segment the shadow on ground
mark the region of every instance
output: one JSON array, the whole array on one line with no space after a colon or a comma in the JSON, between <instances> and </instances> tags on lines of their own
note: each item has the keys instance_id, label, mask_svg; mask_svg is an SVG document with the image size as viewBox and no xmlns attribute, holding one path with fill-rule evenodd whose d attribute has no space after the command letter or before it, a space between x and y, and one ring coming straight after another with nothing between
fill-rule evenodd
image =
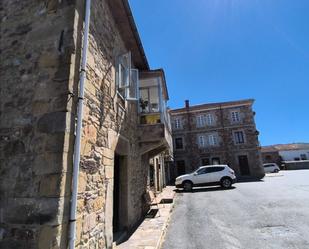
<instances>
[{"instance_id":1,"label":"shadow on ground","mask_svg":"<svg viewBox=\"0 0 309 249\"><path fill-rule=\"evenodd\" d=\"M205 192L222 191L227 191L235 189L235 188L233 185L230 189L229 187L228 189L217 186L218 187L205 187L195 188L191 191L187 191L189 192L182 190L184 189L179 189L173 190L177 193L192 193Z\"/></svg>"}]
</instances>

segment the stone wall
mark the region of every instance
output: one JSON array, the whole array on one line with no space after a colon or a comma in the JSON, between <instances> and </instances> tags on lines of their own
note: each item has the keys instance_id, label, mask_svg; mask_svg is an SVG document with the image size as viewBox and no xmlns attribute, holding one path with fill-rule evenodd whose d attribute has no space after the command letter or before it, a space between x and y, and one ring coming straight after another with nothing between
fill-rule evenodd
<instances>
[{"instance_id":1,"label":"stone wall","mask_svg":"<svg viewBox=\"0 0 309 249\"><path fill-rule=\"evenodd\" d=\"M65 248L66 244L70 190L72 146L70 147L73 138L70 132L72 116L69 111L70 93L68 81L70 74L69 66L74 45L72 34L74 7L71 1L33 1L3 0L1 4L1 24L0 45L1 59L0 148L0 248Z\"/></svg>"},{"instance_id":2,"label":"stone wall","mask_svg":"<svg viewBox=\"0 0 309 249\"><path fill-rule=\"evenodd\" d=\"M75 116L76 110L84 11L84 1L56 0L41 1L25 0L3 0L1 4L1 80L0 157L1 161L0 174L0 248L66 248L72 165L72 158L74 143ZM142 198L147 182L147 158L141 159L137 137L137 105L133 102L126 102L117 95L115 85L115 59L117 55L128 51L119 32L112 14L106 1L92 0L86 88L85 92L81 163L79 181L77 233L76 248L111 248L113 237L113 222L114 152L126 156L127 182L122 183L127 189L126 205L127 229L133 227L141 218L146 209Z\"/></svg>"}]
</instances>

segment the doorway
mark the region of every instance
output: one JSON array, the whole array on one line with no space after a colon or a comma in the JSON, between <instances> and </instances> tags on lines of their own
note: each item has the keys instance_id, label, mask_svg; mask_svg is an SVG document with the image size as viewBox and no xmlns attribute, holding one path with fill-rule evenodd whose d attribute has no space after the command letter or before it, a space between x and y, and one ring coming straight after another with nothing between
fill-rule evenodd
<instances>
[{"instance_id":1,"label":"doorway","mask_svg":"<svg viewBox=\"0 0 309 249\"><path fill-rule=\"evenodd\" d=\"M177 176L179 176L185 174L185 161L183 160L178 161L176 162L177 172Z\"/></svg>"},{"instance_id":2,"label":"doorway","mask_svg":"<svg viewBox=\"0 0 309 249\"><path fill-rule=\"evenodd\" d=\"M246 155L240 155L239 157L238 155L239 166L241 175L245 176L250 175L250 171L249 167L248 158Z\"/></svg>"},{"instance_id":3,"label":"doorway","mask_svg":"<svg viewBox=\"0 0 309 249\"><path fill-rule=\"evenodd\" d=\"M118 155L120 154L115 153L114 158L114 180L113 203L113 226L114 240L116 241L122 234L126 232L127 226L127 195L126 186L127 184L126 156Z\"/></svg>"}]
</instances>

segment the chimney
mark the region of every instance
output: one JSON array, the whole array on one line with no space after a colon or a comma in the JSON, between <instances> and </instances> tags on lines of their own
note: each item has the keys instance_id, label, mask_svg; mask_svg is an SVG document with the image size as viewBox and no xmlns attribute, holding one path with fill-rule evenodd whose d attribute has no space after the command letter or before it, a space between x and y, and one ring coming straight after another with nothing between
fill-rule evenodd
<instances>
[{"instance_id":1,"label":"chimney","mask_svg":"<svg viewBox=\"0 0 309 249\"><path fill-rule=\"evenodd\" d=\"M188 108L190 107L189 100L185 100L185 107Z\"/></svg>"}]
</instances>

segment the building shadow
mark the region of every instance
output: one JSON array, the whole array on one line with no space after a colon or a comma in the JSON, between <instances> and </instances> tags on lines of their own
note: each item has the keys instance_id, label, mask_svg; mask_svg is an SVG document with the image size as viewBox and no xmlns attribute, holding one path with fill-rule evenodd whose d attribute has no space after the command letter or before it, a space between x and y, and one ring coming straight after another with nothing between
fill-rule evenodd
<instances>
[{"instance_id":1,"label":"building shadow","mask_svg":"<svg viewBox=\"0 0 309 249\"><path fill-rule=\"evenodd\" d=\"M249 178L246 178L242 179L237 179L237 180L236 184L241 183L257 182L264 182L264 179L259 179Z\"/></svg>"},{"instance_id":2,"label":"building shadow","mask_svg":"<svg viewBox=\"0 0 309 249\"><path fill-rule=\"evenodd\" d=\"M237 187L233 186L230 188L223 188L219 186L214 186L216 187L202 187L194 188L190 191L185 191L182 189L175 189L174 191L177 193L191 193L206 192L223 191L227 191L232 190L236 188Z\"/></svg>"}]
</instances>

